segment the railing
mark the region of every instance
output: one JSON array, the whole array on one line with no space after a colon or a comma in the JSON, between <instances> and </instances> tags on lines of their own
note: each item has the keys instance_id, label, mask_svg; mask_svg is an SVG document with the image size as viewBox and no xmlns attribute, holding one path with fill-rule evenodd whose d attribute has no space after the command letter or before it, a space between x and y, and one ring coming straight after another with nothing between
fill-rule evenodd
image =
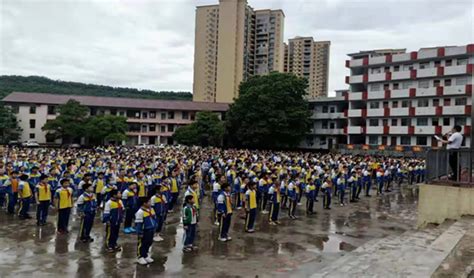
<instances>
[{"instance_id":1,"label":"railing","mask_svg":"<svg viewBox=\"0 0 474 278\"><path fill-rule=\"evenodd\" d=\"M466 186L474 186L474 176L473 166L474 150L468 148L456 150L437 149L429 150L426 159L426 178L428 183L445 184L450 185L454 184Z\"/></svg>"}]
</instances>

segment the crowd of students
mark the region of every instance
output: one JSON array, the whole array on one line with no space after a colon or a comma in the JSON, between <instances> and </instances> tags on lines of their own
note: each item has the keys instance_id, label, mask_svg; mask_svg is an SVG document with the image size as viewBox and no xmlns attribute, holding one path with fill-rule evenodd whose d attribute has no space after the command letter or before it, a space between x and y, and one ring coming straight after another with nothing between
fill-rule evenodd
<instances>
[{"instance_id":1,"label":"crowd of students","mask_svg":"<svg viewBox=\"0 0 474 278\"><path fill-rule=\"evenodd\" d=\"M57 211L57 234L69 234L68 224L74 205L81 221L78 239L85 243L92 242L91 231L96 217L100 217L105 225L105 248L109 253L122 250L118 242L121 230L125 234L138 234L137 262L142 265L152 263L150 248L153 242L163 240L163 228L169 213L181 213L182 223L185 233L183 247L184 252L196 251L195 239L200 217L211 216L215 225L219 226L219 241L227 242L231 240L229 233L233 213L237 211L245 213L245 232L254 233L257 214L265 215L270 225L278 225L285 209L289 219L297 219L297 205L305 204L305 215L316 213L315 203L322 199L321 209L331 210L332 199L337 198L339 206L344 206L374 194L381 195L406 182L411 184L424 181L425 162L421 159L292 152L280 152L168 146L163 148L98 147L94 149L5 149L0 161L0 207L10 214L17 214L20 220L30 219L31 204L36 204L36 222L38 226L46 225L50 208ZM206 195L210 197L211 211L200 211Z\"/></svg>"}]
</instances>

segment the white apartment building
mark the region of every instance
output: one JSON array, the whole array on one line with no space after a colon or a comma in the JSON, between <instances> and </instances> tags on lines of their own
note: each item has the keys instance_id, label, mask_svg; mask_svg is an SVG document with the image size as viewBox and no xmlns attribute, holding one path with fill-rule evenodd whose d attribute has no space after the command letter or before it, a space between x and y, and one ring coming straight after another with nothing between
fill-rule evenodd
<instances>
[{"instance_id":1,"label":"white apartment building","mask_svg":"<svg viewBox=\"0 0 474 278\"><path fill-rule=\"evenodd\" d=\"M447 133L455 125L462 126L465 139L464 146L470 146L471 123L474 52L474 44L461 46L431 47L407 53L405 49L393 49L362 51L358 53L349 54L351 60L346 61L346 65L350 70L350 76L346 76L346 82L349 86L349 91L346 96L348 103L348 125L347 130L348 144L382 145L389 146L406 145L426 147L436 147L441 145L433 136Z\"/></svg>"},{"instance_id":2,"label":"white apartment building","mask_svg":"<svg viewBox=\"0 0 474 278\"><path fill-rule=\"evenodd\" d=\"M329 150L336 149L341 144L347 144L347 138L346 134L347 130L347 118L345 114L348 108L348 104L344 96L347 91L345 90L338 90L335 97L318 97L309 99L309 105L312 113L311 117L312 121L310 132L304 141L300 143L300 147L306 149L322 149Z\"/></svg>"}]
</instances>

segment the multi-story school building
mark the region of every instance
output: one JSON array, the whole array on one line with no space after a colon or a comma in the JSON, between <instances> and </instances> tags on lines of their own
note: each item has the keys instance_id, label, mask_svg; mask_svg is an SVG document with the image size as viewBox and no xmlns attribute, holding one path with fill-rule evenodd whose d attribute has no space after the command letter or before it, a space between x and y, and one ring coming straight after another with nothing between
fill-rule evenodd
<instances>
[{"instance_id":1,"label":"multi-story school building","mask_svg":"<svg viewBox=\"0 0 474 278\"><path fill-rule=\"evenodd\" d=\"M363 51L350 54L351 60L346 60L346 65L350 70L350 76L346 76L346 82L349 86L349 91L346 97L348 104L348 110L346 114L348 121L347 131L348 139L347 143L358 145L439 147L439 143L433 136L447 133L455 125L462 126L465 139L463 145L470 146L472 102L473 71L474 61L474 44L460 46L454 46L422 48L418 51L408 52L404 49L390 49Z\"/></svg>"},{"instance_id":2,"label":"multi-story school building","mask_svg":"<svg viewBox=\"0 0 474 278\"><path fill-rule=\"evenodd\" d=\"M102 97L31 93L13 92L2 100L5 104L12 107L16 114L21 129L22 129L20 141L35 140L40 144L53 143L61 143L60 141L48 140L47 132L42 130L45 123L56 118L58 105L65 104L68 100L73 99L88 107L90 115L112 115L123 116L127 118L128 130L127 134L128 138L126 143L131 145L142 144L173 144L172 134L180 126L192 123L198 111L212 111L216 113L222 118L223 114L228 108L228 104L185 101Z\"/></svg>"}]
</instances>

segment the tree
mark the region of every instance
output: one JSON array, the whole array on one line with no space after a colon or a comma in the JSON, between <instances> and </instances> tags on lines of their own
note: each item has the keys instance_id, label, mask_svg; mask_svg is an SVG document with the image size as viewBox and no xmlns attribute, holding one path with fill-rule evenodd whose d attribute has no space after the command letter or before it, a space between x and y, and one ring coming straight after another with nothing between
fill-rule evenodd
<instances>
[{"instance_id":1,"label":"tree","mask_svg":"<svg viewBox=\"0 0 474 278\"><path fill-rule=\"evenodd\" d=\"M82 105L77 101L71 98L66 104L59 106L59 111L60 115L53 120L46 122L42 129L49 132L50 136L56 139L60 138L63 139L63 143L70 143L85 136L86 134L86 125L88 112L88 108Z\"/></svg>"},{"instance_id":2,"label":"tree","mask_svg":"<svg viewBox=\"0 0 474 278\"><path fill-rule=\"evenodd\" d=\"M19 128L17 120L15 115L9 107L6 107L2 105L0 105L0 143L5 144L12 140L17 140L20 134L21 130L21 128Z\"/></svg>"},{"instance_id":3,"label":"tree","mask_svg":"<svg viewBox=\"0 0 474 278\"><path fill-rule=\"evenodd\" d=\"M209 111L205 111L201 112L198 112L196 116L196 121L189 125L178 128L175 132L173 136L176 141L181 144L189 145L212 146L221 146L224 133L224 125L223 123L216 114Z\"/></svg>"},{"instance_id":4,"label":"tree","mask_svg":"<svg viewBox=\"0 0 474 278\"><path fill-rule=\"evenodd\" d=\"M239 88L239 96L230 107L226 115L227 119L226 126L226 139L229 144L236 147L259 148L285 148L297 146L309 130L310 126L310 112L308 108L308 102L303 98L306 94L307 80L296 76L292 74L272 73L265 76L256 76L241 84Z\"/></svg>"},{"instance_id":5,"label":"tree","mask_svg":"<svg viewBox=\"0 0 474 278\"><path fill-rule=\"evenodd\" d=\"M118 144L127 139L126 133L127 131L127 127L126 118L121 116L107 115L102 115L100 116L95 116L89 118L86 124L86 135L89 139L90 143L97 144L104 144L110 142L114 142Z\"/></svg>"}]
</instances>

